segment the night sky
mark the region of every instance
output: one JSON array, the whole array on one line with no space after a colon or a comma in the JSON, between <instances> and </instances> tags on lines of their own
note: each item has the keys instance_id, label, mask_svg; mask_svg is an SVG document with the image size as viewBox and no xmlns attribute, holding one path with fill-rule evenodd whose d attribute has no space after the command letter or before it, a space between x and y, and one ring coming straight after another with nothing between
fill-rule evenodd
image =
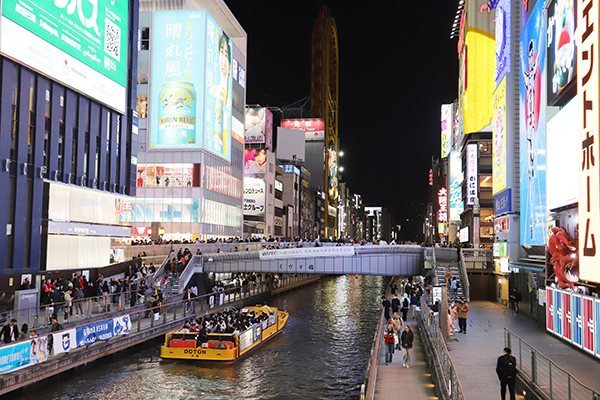
<instances>
[{"instance_id":1,"label":"night sky","mask_svg":"<svg viewBox=\"0 0 600 400\"><path fill-rule=\"evenodd\" d=\"M247 104L275 107L288 105L311 95L311 47L312 27L322 5L326 4L337 25L339 56L339 148L345 153L339 164L345 168L341 178L347 182L351 192L361 194L366 205L389 207L396 225L406 219L411 202L428 202L428 174L432 158L440 157L440 109L442 104L454 101L457 95L458 77L457 39L449 39L458 1L449 0L430 2L417 1L371 2L356 3L348 1L267 1L224 0L248 35L247 84Z\"/></svg>"}]
</instances>

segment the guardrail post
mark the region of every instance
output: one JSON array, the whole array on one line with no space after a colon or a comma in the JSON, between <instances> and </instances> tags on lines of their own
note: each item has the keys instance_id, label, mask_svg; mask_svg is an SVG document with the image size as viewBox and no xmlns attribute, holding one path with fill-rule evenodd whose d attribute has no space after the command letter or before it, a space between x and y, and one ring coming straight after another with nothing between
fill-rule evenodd
<instances>
[{"instance_id":1,"label":"guardrail post","mask_svg":"<svg viewBox=\"0 0 600 400\"><path fill-rule=\"evenodd\" d=\"M550 399L553 399L553 395L552 374L552 362L550 362L549 365L549 383Z\"/></svg>"},{"instance_id":2,"label":"guardrail post","mask_svg":"<svg viewBox=\"0 0 600 400\"><path fill-rule=\"evenodd\" d=\"M568 379L568 399L571 400L571 375L569 374L567 375Z\"/></svg>"},{"instance_id":3,"label":"guardrail post","mask_svg":"<svg viewBox=\"0 0 600 400\"><path fill-rule=\"evenodd\" d=\"M536 350L532 348L531 353L531 375L532 383L533 383L537 385L537 373L535 351Z\"/></svg>"},{"instance_id":4,"label":"guardrail post","mask_svg":"<svg viewBox=\"0 0 600 400\"><path fill-rule=\"evenodd\" d=\"M150 326L151 328L154 327L155 314L157 310L156 309L152 309L150 315Z\"/></svg>"},{"instance_id":5,"label":"guardrail post","mask_svg":"<svg viewBox=\"0 0 600 400\"><path fill-rule=\"evenodd\" d=\"M137 313L137 331L139 332L141 329L141 318L140 313Z\"/></svg>"}]
</instances>

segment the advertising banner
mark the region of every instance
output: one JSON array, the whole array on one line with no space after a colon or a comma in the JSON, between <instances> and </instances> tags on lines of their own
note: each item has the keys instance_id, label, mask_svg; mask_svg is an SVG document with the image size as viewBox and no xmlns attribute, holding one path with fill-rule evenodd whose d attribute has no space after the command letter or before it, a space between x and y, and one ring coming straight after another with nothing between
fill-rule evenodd
<instances>
[{"instance_id":1,"label":"advertising banner","mask_svg":"<svg viewBox=\"0 0 600 400\"><path fill-rule=\"evenodd\" d=\"M244 202L243 215L260 216L265 215L266 209L266 185L265 180L257 178L245 177L244 180Z\"/></svg>"},{"instance_id":2,"label":"advertising banner","mask_svg":"<svg viewBox=\"0 0 600 400\"><path fill-rule=\"evenodd\" d=\"M246 109L245 118L245 128L244 137L245 143L259 143L264 144L266 143L267 125L267 109L263 107L250 107Z\"/></svg>"},{"instance_id":3,"label":"advertising banner","mask_svg":"<svg viewBox=\"0 0 600 400\"><path fill-rule=\"evenodd\" d=\"M317 257L354 256L354 246L333 246L335 247L301 248L282 249L268 250L263 250L259 252L259 257L261 260L265 260L287 258Z\"/></svg>"},{"instance_id":4,"label":"advertising banner","mask_svg":"<svg viewBox=\"0 0 600 400\"><path fill-rule=\"evenodd\" d=\"M577 62L576 33L576 1L570 0L552 0L548 6L547 35L548 46L547 79L548 104L553 104L555 100L562 91L574 78Z\"/></svg>"},{"instance_id":5,"label":"advertising banner","mask_svg":"<svg viewBox=\"0 0 600 400\"><path fill-rule=\"evenodd\" d=\"M594 299L585 297L583 298L584 334L583 346L585 350L593 354L595 349L594 348L594 328L596 324L594 314Z\"/></svg>"},{"instance_id":6,"label":"advertising banner","mask_svg":"<svg viewBox=\"0 0 600 400\"><path fill-rule=\"evenodd\" d=\"M541 85L545 80L546 66L545 53L545 25L544 2L537 2L521 34L520 41L520 185L521 194L520 219L520 245L546 245L546 240L546 103L546 85Z\"/></svg>"},{"instance_id":7,"label":"advertising banner","mask_svg":"<svg viewBox=\"0 0 600 400\"><path fill-rule=\"evenodd\" d=\"M582 297L576 294L572 294L572 308L573 330L573 338L572 343L576 345L581 348L583 341L583 316L582 312L583 308L582 301Z\"/></svg>"},{"instance_id":8,"label":"advertising banner","mask_svg":"<svg viewBox=\"0 0 600 400\"><path fill-rule=\"evenodd\" d=\"M300 130L305 132L305 140L308 141L324 140L325 134L325 125L323 119L295 119L291 120L281 120L281 127L284 128Z\"/></svg>"},{"instance_id":9,"label":"advertising banner","mask_svg":"<svg viewBox=\"0 0 600 400\"><path fill-rule=\"evenodd\" d=\"M438 190L438 222L448 222L448 194L446 188L443 187Z\"/></svg>"},{"instance_id":10,"label":"advertising banner","mask_svg":"<svg viewBox=\"0 0 600 400\"><path fill-rule=\"evenodd\" d=\"M327 165L327 190L330 203L335 202L338 196L338 163L337 152L332 141L329 146L328 152Z\"/></svg>"},{"instance_id":11,"label":"advertising banner","mask_svg":"<svg viewBox=\"0 0 600 400\"><path fill-rule=\"evenodd\" d=\"M577 203L579 196L579 184L578 177L581 166L580 157L581 145L578 140L578 128L575 122L578 115L577 107L580 103L576 97L562 108L547 124L547 160L546 171L547 182L546 189L547 209L551 210Z\"/></svg>"},{"instance_id":12,"label":"advertising banner","mask_svg":"<svg viewBox=\"0 0 600 400\"><path fill-rule=\"evenodd\" d=\"M559 290L555 290L554 293L554 333L562 337L563 317L562 296L562 292Z\"/></svg>"},{"instance_id":13,"label":"advertising banner","mask_svg":"<svg viewBox=\"0 0 600 400\"><path fill-rule=\"evenodd\" d=\"M579 200L578 204L579 220L579 262L581 279L600 283L600 252L596 247L596 242L600 242L600 211L598 205L600 201L600 163L598 159L598 145L599 119L598 110L600 105L598 67L600 56L598 35L600 5L596 2L589 1L583 10L577 9L577 33L578 37L577 60L577 109L580 114L576 119L578 123L579 179Z\"/></svg>"},{"instance_id":14,"label":"advertising banner","mask_svg":"<svg viewBox=\"0 0 600 400\"><path fill-rule=\"evenodd\" d=\"M500 0L496 7L495 42L495 82L497 88L507 73L511 72L511 0Z\"/></svg>"},{"instance_id":15,"label":"advertising banner","mask_svg":"<svg viewBox=\"0 0 600 400\"><path fill-rule=\"evenodd\" d=\"M478 184L478 157L477 155L478 151L476 143L472 143L467 145L467 151L466 155L467 159L467 179L466 188L467 192L466 197L466 205L474 205L477 196Z\"/></svg>"},{"instance_id":16,"label":"advertising banner","mask_svg":"<svg viewBox=\"0 0 600 400\"><path fill-rule=\"evenodd\" d=\"M267 172L267 153L265 149L246 149L244 155L244 174L248 176L258 176L263 177Z\"/></svg>"},{"instance_id":17,"label":"advertising banner","mask_svg":"<svg viewBox=\"0 0 600 400\"><path fill-rule=\"evenodd\" d=\"M450 176L450 187L449 210L449 221L460 221L460 214L464 211L464 207L462 197L462 190L461 186L464 178L460 156L460 153L456 151L452 151L449 156Z\"/></svg>"},{"instance_id":18,"label":"advertising banner","mask_svg":"<svg viewBox=\"0 0 600 400\"><path fill-rule=\"evenodd\" d=\"M0 41L0 52L46 75L91 97L124 114L126 105L128 26L128 1L116 1L107 0L79 1L6 0L2 2L2 11Z\"/></svg>"},{"instance_id":19,"label":"advertising banner","mask_svg":"<svg viewBox=\"0 0 600 400\"><path fill-rule=\"evenodd\" d=\"M205 72L206 28L207 12L197 11L167 11L154 13L152 77L151 126L151 149L168 148L201 148L203 143L202 137L204 114L204 76Z\"/></svg>"},{"instance_id":20,"label":"advertising banner","mask_svg":"<svg viewBox=\"0 0 600 400\"><path fill-rule=\"evenodd\" d=\"M546 325L547 331L554 332L554 291L551 287L546 287Z\"/></svg>"},{"instance_id":21,"label":"advertising banner","mask_svg":"<svg viewBox=\"0 0 600 400\"><path fill-rule=\"evenodd\" d=\"M232 56L232 42L211 15L207 13L206 49L204 55L206 61L205 78L205 110L206 108L204 135L204 148L212 153L229 161L230 157L232 90L232 76L231 72Z\"/></svg>"},{"instance_id":22,"label":"advertising banner","mask_svg":"<svg viewBox=\"0 0 600 400\"><path fill-rule=\"evenodd\" d=\"M77 347L87 346L92 344L98 341L106 341L110 339L114 336L113 331L114 323L113 325L113 320L106 320L108 321L103 321L76 328L76 335Z\"/></svg>"},{"instance_id":23,"label":"advertising banner","mask_svg":"<svg viewBox=\"0 0 600 400\"><path fill-rule=\"evenodd\" d=\"M131 328L131 320L129 315L124 315L113 319L113 335L116 336L122 334L126 334L130 332Z\"/></svg>"},{"instance_id":24,"label":"advertising banner","mask_svg":"<svg viewBox=\"0 0 600 400\"><path fill-rule=\"evenodd\" d=\"M565 292L562 292L562 296L563 324L563 338L569 341L572 341L572 325L573 319L572 321L571 302L571 292Z\"/></svg>"},{"instance_id":25,"label":"advertising banner","mask_svg":"<svg viewBox=\"0 0 600 400\"><path fill-rule=\"evenodd\" d=\"M47 337L39 337L34 339L22 341L12 344L0 346L0 373L3 373L13 371L32 365L38 364L46 361L48 356L47 343Z\"/></svg>"},{"instance_id":26,"label":"advertising banner","mask_svg":"<svg viewBox=\"0 0 600 400\"><path fill-rule=\"evenodd\" d=\"M233 139L243 144L244 144L244 124L236 118L232 116L232 139Z\"/></svg>"},{"instance_id":27,"label":"advertising banner","mask_svg":"<svg viewBox=\"0 0 600 400\"><path fill-rule=\"evenodd\" d=\"M70 329L68 330L64 330L53 334L53 354L55 355L63 353L68 352L77 348L76 329Z\"/></svg>"},{"instance_id":28,"label":"advertising banner","mask_svg":"<svg viewBox=\"0 0 600 400\"><path fill-rule=\"evenodd\" d=\"M452 110L452 104L444 104L441 108L441 158L446 158L451 151L452 141L452 119L453 115Z\"/></svg>"},{"instance_id":29,"label":"advertising banner","mask_svg":"<svg viewBox=\"0 0 600 400\"><path fill-rule=\"evenodd\" d=\"M504 78L496 89L492 97L493 123L493 181L493 193L494 195L507 187L506 158L506 81Z\"/></svg>"}]
</instances>

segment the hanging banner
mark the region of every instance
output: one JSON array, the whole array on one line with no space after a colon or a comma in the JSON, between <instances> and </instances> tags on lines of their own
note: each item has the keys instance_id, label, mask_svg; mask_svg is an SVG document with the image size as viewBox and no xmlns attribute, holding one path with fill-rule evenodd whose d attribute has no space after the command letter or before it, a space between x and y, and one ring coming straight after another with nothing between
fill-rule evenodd
<instances>
[{"instance_id":1,"label":"hanging banner","mask_svg":"<svg viewBox=\"0 0 600 400\"><path fill-rule=\"evenodd\" d=\"M583 331L582 310L582 296L574 294L572 296L572 307L573 329L573 339L572 343L581 348L582 346Z\"/></svg>"},{"instance_id":2,"label":"hanging banner","mask_svg":"<svg viewBox=\"0 0 600 400\"><path fill-rule=\"evenodd\" d=\"M87 346L92 344L98 341L105 341L110 339L114 336L113 333L113 320L106 320L108 321L103 321L76 328L76 333L77 347Z\"/></svg>"},{"instance_id":3,"label":"hanging banner","mask_svg":"<svg viewBox=\"0 0 600 400\"><path fill-rule=\"evenodd\" d=\"M259 258L262 260L303 257L315 257L350 256L354 256L354 246L333 246L331 247L322 247L281 249L269 250L263 250L259 252Z\"/></svg>"},{"instance_id":4,"label":"hanging banner","mask_svg":"<svg viewBox=\"0 0 600 400\"><path fill-rule=\"evenodd\" d=\"M566 292L562 292L563 299L562 303L563 319L563 338L571 343L572 339L572 323L571 300L571 292Z\"/></svg>"},{"instance_id":5,"label":"hanging banner","mask_svg":"<svg viewBox=\"0 0 600 400\"><path fill-rule=\"evenodd\" d=\"M77 348L76 331L75 329L71 329L67 330L64 330L53 334L53 354L56 355L61 353L65 353Z\"/></svg>"}]
</instances>

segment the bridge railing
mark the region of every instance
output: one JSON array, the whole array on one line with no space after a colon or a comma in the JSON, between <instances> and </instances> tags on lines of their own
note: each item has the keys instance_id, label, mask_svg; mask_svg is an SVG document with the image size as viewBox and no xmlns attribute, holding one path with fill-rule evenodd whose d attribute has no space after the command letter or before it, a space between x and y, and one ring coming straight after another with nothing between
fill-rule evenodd
<instances>
[{"instance_id":1,"label":"bridge railing","mask_svg":"<svg viewBox=\"0 0 600 400\"><path fill-rule=\"evenodd\" d=\"M466 262L489 262L493 261L493 255L491 249L476 249L462 248L461 253L462 259Z\"/></svg>"},{"instance_id":2,"label":"bridge railing","mask_svg":"<svg viewBox=\"0 0 600 400\"><path fill-rule=\"evenodd\" d=\"M382 339L383 326L385 322L384 317L384 310L382 307L380 317L374 337L374 340L365 377L365 381L361 387L361 391L360 400L370 400L374 399L377 376L380 346Z\"/></svg>"},{"instance_id":3,"label":"bridge railing","mask_svg":"<svg viewBox=\"0 0 600 400\"><path fill-rule=\"evenodd\" d=\"M427 355L428 361L434 374L433 379L437 384L436 386L441 393L441 398L447 400L464 400L464 395L455 368L449 355L447 347L441 330L438 323L438 315L433 312L422 299L422 305L421 310L418 315L419 326L423 334L424 346Z\"/></svg>"},{"instance_id":4,"label":"bridge railing","mask_svg":"<svg viewBox=\"0 0 600 400\"><path fill-rule=\"evenodd\" d=\"M581 400L600 399L600 393L578 381L575 377L542 354L535 348L505 327L505 346L511 348L512 354L517 360L517 364L519 375L523 378L527 385L534 387L539 391L543 392L549 400L556 399Z\"/></svg>"}]
</instances>

